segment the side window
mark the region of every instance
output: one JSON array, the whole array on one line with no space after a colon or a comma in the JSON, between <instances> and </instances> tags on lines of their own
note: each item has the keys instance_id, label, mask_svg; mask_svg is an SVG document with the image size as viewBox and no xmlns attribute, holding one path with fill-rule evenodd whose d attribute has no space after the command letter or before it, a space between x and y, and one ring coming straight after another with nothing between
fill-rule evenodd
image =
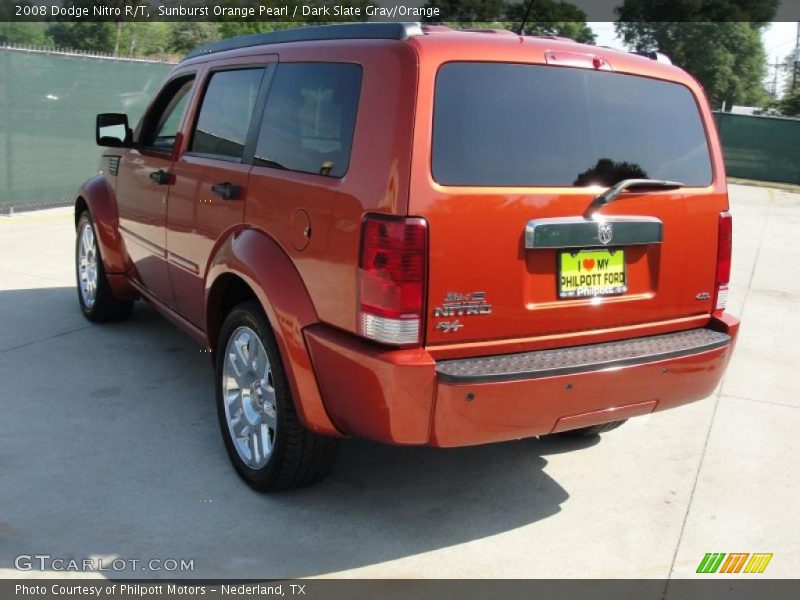
<instances>
[{"instance_id":1,"label":"side window","mask_svg":"<svg viewBox=\"0 0 800 600\"><path fill-rule=\"evenodd\" d=\"M143 125L140 143L144 146L167 151L171 150L180 127L187 106L194 80L193 76L179 78L170 82L158 98L153 107L146 117Z\"/></svg>"},{"instance_id":2,"label":"side window","mask_svg":"<svg viewBox=\"0 0 800 600\"><path fill-rule=\"evenodd\" d=\"M342 177L348 169L362 79L362 71L360 65L340 63L283 63L278 65L267 99L253 162L258 165L337 177Z\"/></svg>"},{"instance_id":3,"label":"side window","mask_svg":"<svg viewBox=\"0 0 800 600\"><path fill-rule=\"evenodd\" d=\"M194 153L238 159L242 157L254 106L264 71L260 68L216 72L210 77L202 103L189 150Z\"/></svg>"}]
</instances>

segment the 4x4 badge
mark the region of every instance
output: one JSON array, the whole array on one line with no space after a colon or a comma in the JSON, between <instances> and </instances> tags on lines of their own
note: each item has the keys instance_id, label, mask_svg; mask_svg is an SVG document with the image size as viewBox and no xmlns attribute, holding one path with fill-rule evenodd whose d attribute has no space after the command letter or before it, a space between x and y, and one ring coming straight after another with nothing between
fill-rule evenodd
<instances>
[{"instance_id":1,"label":"4x4 badge","mask_svg":"<svg viewBox=\"0 0 800 600\"><path fill-rule=\"evenodd\" d=\"M608 222L602 222L598 224L598 239L604 246L611 242L612 238L613 232L612 224Z\"/></svg>"}]
</instances>

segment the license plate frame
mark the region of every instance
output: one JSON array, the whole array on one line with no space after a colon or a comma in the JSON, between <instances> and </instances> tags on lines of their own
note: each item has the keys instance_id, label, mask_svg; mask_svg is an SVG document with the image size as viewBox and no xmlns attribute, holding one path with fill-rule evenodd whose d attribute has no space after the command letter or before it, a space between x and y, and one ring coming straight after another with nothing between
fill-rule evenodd
<instances>
[{"instance_id":1,"label":"license plate frame","mask_svg":"<svg viewBox=\"0 0 800 600\"><path fill-rule=\"evenodd\" d=\"M589 298L598 298L623 295L628 292L628 277L625 248L619 247L612 248L585 248L560 250L556 255L557 269L556 288L557 298L564 300L571 300ZM593 260L592 271L597 264L599 270L595 273L586 273L592 275L601 274L600 283L587 286L568 286L568 290L564 290L564 259L564 255L570 255L581 268L584 260ZM602 257L622 263L619 265L615 264L613 269L609 273L622 273L622 282L603 282L598 260ZM574 276L574 269L568 274Z\"/></svg>"}]
</instances>

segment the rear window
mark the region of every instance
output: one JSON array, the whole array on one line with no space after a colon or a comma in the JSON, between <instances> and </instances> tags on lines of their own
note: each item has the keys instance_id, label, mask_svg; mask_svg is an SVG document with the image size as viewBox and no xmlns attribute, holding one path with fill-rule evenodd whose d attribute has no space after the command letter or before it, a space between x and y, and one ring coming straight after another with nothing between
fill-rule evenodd
<instances>
[{"instance_id":1,"label":"rear window","mask_svg":"<svg viewBox=\"0 0 800 600\"><path fill-rule=\"evenodd\" d=\"M437 76L432 151L432 172L435 180L444 185L487 186L609 186L629 177L674 180L689 186L707 186L713 179L704 127L694 97L684 85L635 76L582 69L499 63L450 63L441 67Z\"/></svg>"}]
</instances>

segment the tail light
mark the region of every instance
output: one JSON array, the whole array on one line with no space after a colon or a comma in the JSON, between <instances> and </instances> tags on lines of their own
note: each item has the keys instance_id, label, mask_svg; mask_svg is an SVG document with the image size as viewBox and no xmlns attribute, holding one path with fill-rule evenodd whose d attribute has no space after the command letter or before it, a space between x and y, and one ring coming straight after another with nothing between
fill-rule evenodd
<instances>
[{"instance_id":1,"label":"tail light","mask_svg":"<svg viewBox=\"0 0 800 600\"><path fill-rule=\"evenodd\" d=\"M370 215L363 221L359 273L359 311L357 317L359 333L365 337L383 343L398 345L417 345L421 343L426 272L427 238L427 226L425 220L420 218L404 218Z\"/></svg>"},{"instance_id":2,"label":"tail light","mask_svg":"<svg viewBox=\"0 0 800 600\"><path fill-rule=\"evenodd\" d=\"M718 224L718 242L717 263L715 283L714 305L714 311L718 312L722 311L726 308L731 267L732 247L732 216L728 211L720 212Z\"/></svg>"}]
</instances>

